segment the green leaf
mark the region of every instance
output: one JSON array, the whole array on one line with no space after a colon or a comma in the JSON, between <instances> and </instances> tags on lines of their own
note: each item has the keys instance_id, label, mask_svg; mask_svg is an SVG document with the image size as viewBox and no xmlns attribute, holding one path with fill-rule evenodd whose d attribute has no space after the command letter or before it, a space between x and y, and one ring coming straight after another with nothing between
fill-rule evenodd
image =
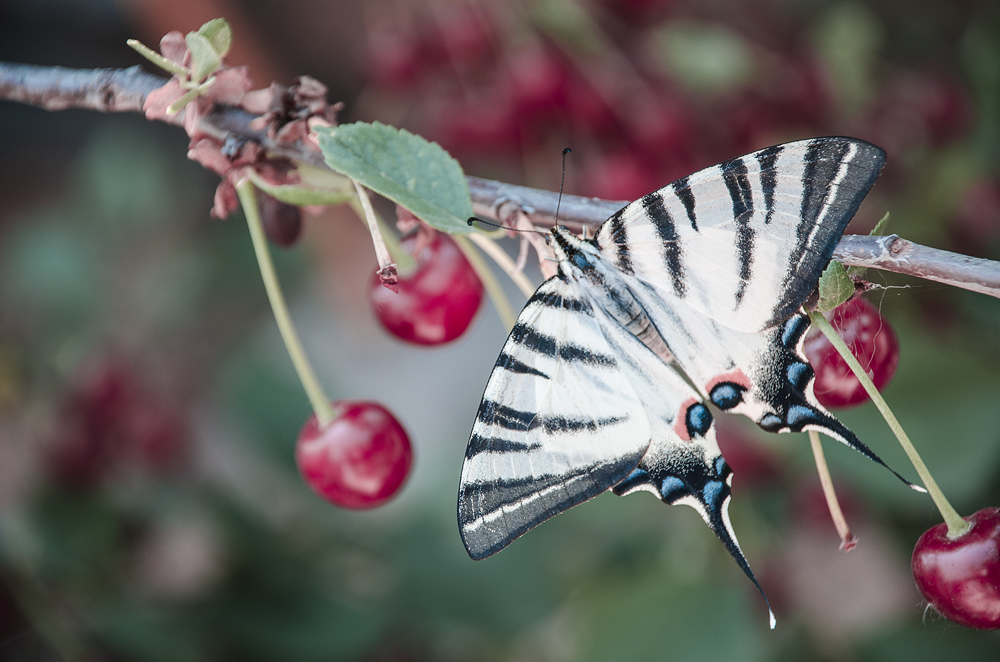
<instances>
[{"instance_id":1,"label":"green leaf","mask_svg":"<svg viewBox=\"0 0 1000 662\"><path fill-rule=\"evenodd\" d=\"M221 57L211 42L204 36L196 32L190 32L186 35L185 40L192 57L192 77L194 81L201 81L221 66Z\"/></svg>"},{"instance_id":2,"label":"green leaf","mask_svg":"<svg viewBox=\"0 0 1000 662\"><path fill-rule=\"evenodd\" d=\"M816 22L812 32L813 45L823 65L832 86L835 99L840 107L849 115L859 112L869 104L877 90L876 80L879 52L885 39L885 33L877 13L866 4L855 2L833 3Z\"/></svg>"},{"instance_id":3,"label":"green leaf","mask_svg":"<svg viewBox=\"0 0 1000 662\"><path fill-rule=\"evenodd\" d=\"M826 312L832 310L850 298L855 290L855 285L844 267L839 261L833 260L824 271L820 277L818 286L819 298L816 309L821 312Z\"/></svg>"},{"instance_id":4,"label":"green leaf","mask_svg":"<svg viewBox=\"0 0 1000 662\"><path fill-rule=\"evenodd\" d=\"M607 40L603 35L600 27L593 19L587 9L577 2L570 0L543 0L532 5L531 17L542 31L573 51L594 56L601 56L607 52Z\"/></svg>"},{"instance_id":5,"label":"green leaf","mask_svg":"<svg viewBox=\"0 0 1000 662\"><path fill-rule=\"evenodd\" d=\"M889 212L886 212L884 216L880 219L874 228L869 232L870 236L885 236L888 225L890 216Z\"/></svg>"},{"instance_id":6,"label":"green leaf","mask_svg":"<svg viewBox=\"0 0 1000 662\"><path fill-rule=\"evenodd\" d=\"M330 206L341 204L350 200L356 195L352 184L346 178L342 178L346 187L342 190L321 189L298 185L274 185L267 182L252 170L248 173L251 181L260 189L269 195L285 203L298 206L307 206L311 205Z\"/></svg>"},{"instance_id":7,"label":"green leaf","mask_svg":"<svg viewBox=\"0 0 1000 662\"><path fill-rule=\"evenodd\" d=\"M212 46L215 51L220 57L224 57L230 49L232 41L232 31L227 21L223 18L217 18L207 22L199 29L197 33L204 37Z\"/></svg>"},{"instance_id":8,"label":"green leaf","mask_svg":"<svg viewBox=\"0 0 1000 662\"><path fill-rule=\"evenodd\" d=\"M736 33L718 25L692 21L672 21L655 33L654 42L661 60L670 73L690 89L705 94L719 94L734 90L749 81L754 75L754 55L743 39Z\"/></svg>"},{"instance_id":9,"label":"green leaf","mask_svg":"<svg viewBox=\"0 0 1000 662\"><path fill-rule=\"evenodd\" d=\"M421 219L437 229L454 234L471 232L466 221L473 213L467 182L459 163L437 144L411 133L376 122L372 124L360 122L336 127L318 129L320 146L327 164L334 169L409 210Z\"/></svg>"}]
</instances>

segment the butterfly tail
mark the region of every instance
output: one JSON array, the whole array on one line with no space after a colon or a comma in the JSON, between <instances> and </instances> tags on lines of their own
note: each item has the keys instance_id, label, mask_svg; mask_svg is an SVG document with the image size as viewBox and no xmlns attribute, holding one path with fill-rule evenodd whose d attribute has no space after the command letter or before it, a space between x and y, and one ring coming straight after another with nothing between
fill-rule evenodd
<instances>
[{"instance_id":1,"label":"butterfly tail","mask_svg":"<svg viewBox=\"0 0 1000 662\"><path fill-rule=\"evenodd\" d=\"M871 460L884 467L910 488L919 492L926 492L924 488L911 482L889 466L865 444L856 437L853 432L837 419L824 411L805 402L789 407L787 419L791 429L796 432L814 430L825 434L860 453Z\"/></svg>"},{"instance_id":2,"label":"butterfly tail","mask_svg":"<svg viewBox=\"0 0 1000 662\"><path fill-rule=\"evenodd\" d=\"M619 496L646 489L655 493L666 503L673 505L687 505L694 508L727 549L738 565L759 591L768 609L770 627L774 629L776 621L768 600L739 545L728 514L731 492L730 484L732 473L722 456L695 459L679 452L658 458L645 458L631 475L612 489Z\"/></svg>"},{"instance_id":3,"label":"butterfly tail","mask_svg":"<svg viewBox=\"0 0 1000 662\"><path fill-rule=\"evenodd\" d=\"M729 486L725 485L725 496L721 499L703 492L701 503L704 510L698 509L706 523L720 540L745 574L755 586L762 597L769 612L769 624L771 629L775 629L776 621L774 614L767 597L749 565L738 543L729 518L728 511L730 501L729 492Z\"/></svg>"}]
</instances>

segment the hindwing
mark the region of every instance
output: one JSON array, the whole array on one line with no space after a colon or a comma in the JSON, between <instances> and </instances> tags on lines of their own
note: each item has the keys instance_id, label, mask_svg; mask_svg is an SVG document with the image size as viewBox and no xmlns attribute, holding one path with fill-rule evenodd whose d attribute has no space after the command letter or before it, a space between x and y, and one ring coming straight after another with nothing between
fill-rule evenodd
<instances>
[{"instance_id":1,"label":"hindwing","mask_svg":"<svg viewBox=\"0 0 1000 662\"><path fill-rule=\"evenodd\" d=\"M568 508L600 494L627 477L637 466L649 444L651 430L639 397L620 369L619 358L602 335L590 304L558 277L547 280L528 301L506 342L489 379L472 432L463 469L459 498L459 523L465 545L473 559L488 556L534 526Z\"/></svg>"}]
</instances>

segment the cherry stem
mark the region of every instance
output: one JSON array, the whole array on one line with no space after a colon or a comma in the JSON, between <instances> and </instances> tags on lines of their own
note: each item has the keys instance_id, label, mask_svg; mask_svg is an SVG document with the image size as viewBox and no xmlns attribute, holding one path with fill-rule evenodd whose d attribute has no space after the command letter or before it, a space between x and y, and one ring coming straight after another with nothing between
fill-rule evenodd
<instances>
[{"instance_id":1,"label":"cherry stem","mask_svg":"<svg viewBox=\"0 0 1000 662\"><path fill-rule=\"evenodd\" d=\"M858 540L853 534L845 518L835 491L832 479L821 444L821 440L818 432L811 429L808 433L820 481L832 520L841 539L841 551L850 552L857 544Z\"/></svg>"},{"instance_id":2,"label":"cherry stem","mask_svg":"<svg viewBox=\"0 0 1000 662\"><path fill-rule=\"evenodd\" d=\"M373 210L374 217L380 231L380 237L386 248L391 258L395 263L400 274L410 273L416 266L416 260L403 249L396 235L377 212ZM370 229L369 221L359 198L355 196L349 199L348 203L359 219Z\"/></svg>"},{"instance_id":3,"label":"cherry stem","mask_svg":"<svg viewBox=\"0 0 1000 662\"><path fill-rule=\"evenodd\" d=\"M367 192L361 184L356 180L352 179L356 192L364 213L364 217L367 222L369 231L372 238L378 264L380 270L395 264L388 250L377 219Z\"/></svg>"},{"instance_id":4,"label":"cherry stem","mask_svg":"<svg viewBox=\"0 0 1000 662\"><path fill-rule=\"evenodd\" d=\"M464 236L456 234L451 235L479 278L491 299L505 327L508 331L513 328L516 318L502 287L491 269L469 240Z\"/></svg>"},{"instance_id":5,"label":"cherry stem","mask_svg":"<svg viewBox=\"0 0 1000 662\"><path fill-rule=\"evenodd\" d=\"M518 269L514 260L491 238L480 232L473 232L466 235L468 239L491 258L508 276L526 297L531 297L536 289L524 273Z\"/></svg>"},{"instance_id":6,"label":"cherry stem","mask_svg":"<svg viewBox=\"0 0 1000 662\"><path fill-rule=\"evenodd\" d=\"M335 413L309 362L289 313L267 244L260 218L254 186L249 179L242 179L236 187L246 218L259 267L271 307L287 351L314 411L321 430L335 418Z\"/></svg>"},{"instance_id":7,"label":"cherry stem","mask_svg":"<svg viewBox=\"0 0 1000 662\"><path fill-rule=\"evenodd\" d=\"M870 397L897 438L921 479L947 526L949 538L954 539L966 533L972 526L960 516L947 499L933 478L925 464L900 424L865 371L827 319L820 313L814 311L809 313L810 320L828 339L851 369Z\"/></svg>"}]
</instances>

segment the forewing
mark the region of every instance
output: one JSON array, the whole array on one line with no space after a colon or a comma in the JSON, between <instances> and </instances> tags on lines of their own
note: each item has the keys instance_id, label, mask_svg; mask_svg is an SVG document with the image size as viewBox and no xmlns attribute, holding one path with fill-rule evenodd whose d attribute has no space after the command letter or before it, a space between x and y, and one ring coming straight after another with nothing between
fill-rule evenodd
<instances>
[{"instance_id":1,"label":"forewing","mask_svg":"<svg viewBox=\"0 0 1000 662\"><path fill-rule=\"evenodd\" d=\"M616 485L637 467L650 442L650 426L638 396L620 368L619 361L597 324L591 304L578 296L568 284L557 277L544 282L525 307L507 341L488 382L472 433L463 469L458 504L460 530L469 555L477 559L491 555L539 523Z\"/></svg>"},{"instance_id":2,"label":"forewing","mask_svg":"<svg viewBox=\"0 0 1000 662\"><path fill-rule=\"evenodd\" d=\"M884 166L885 151L866 142L847 138L819 138L775 146L713 166L675 182L623 208L602 225L596 237L599 246L618 268L660 292L664 300L676 299L690 309L712 318L736 331L755 332L775 326L794 314L812 293L843 232Z\"/></svg>"}]
</instances>

